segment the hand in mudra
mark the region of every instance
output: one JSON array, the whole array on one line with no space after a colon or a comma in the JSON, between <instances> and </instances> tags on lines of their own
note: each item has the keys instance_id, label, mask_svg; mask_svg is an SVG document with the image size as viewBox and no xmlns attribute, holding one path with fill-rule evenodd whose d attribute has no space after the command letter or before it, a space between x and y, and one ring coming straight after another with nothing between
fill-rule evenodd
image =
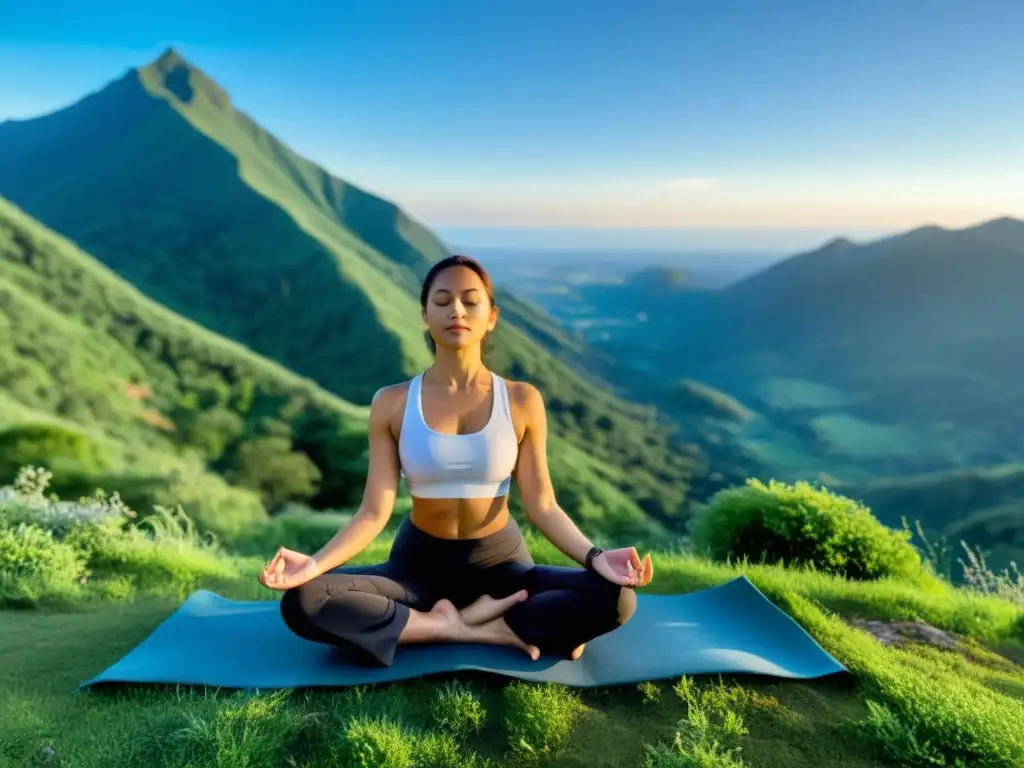
<instances>
[{"instance_id":1,"label":"hand in mudra","mask_svg":"<svg viewBox=\"0 0 1024 768\"><path fill-rule=\"evenodd\" d=\"M285 590L302 585L318 575L317 565L311 556L281 547L260 573L259 580L265 586L272 589Z\"/></svg>"},{"instance_id":2,"label":"hand in mudra","mask_svg":"<svg viewBox=\"0 0 1024 768\"><path fill-rule=\"evenodd\" d=\"M643 587L649 584L653 576L653 565L649 553L642 561L634 547L626 547L618 549L606 551L594 558L593 563L594 571L609 581L625 586L634 587Z\"/></svg>"}]
</instances>

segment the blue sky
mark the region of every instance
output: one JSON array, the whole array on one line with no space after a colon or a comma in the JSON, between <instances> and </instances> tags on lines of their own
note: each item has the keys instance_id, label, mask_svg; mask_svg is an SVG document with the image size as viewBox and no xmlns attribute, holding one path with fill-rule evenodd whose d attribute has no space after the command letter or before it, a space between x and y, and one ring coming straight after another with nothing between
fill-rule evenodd
<instances>
[{"instance_id":1,"label":"blue sky","mask_svg":"<svg viewBox=\"0 0 1024 768\"><path fill-rule=\"evenodd\" d=\"M1017 0L787 1L434 0L310 1L285 11L281 2L219 3L169 2L16 4L4 10L0 39L0 118L33 116L59 108L153 58L170 44L222 85L240 108L299 151L337 174L399 203L452 240L511 245L558 237L573 246L606 243L687 248L788 248L814 244L832 234L868 235L933 223L959 227L999 215L1024 215L1024 4Z\"/></svg>"}]
</instances>

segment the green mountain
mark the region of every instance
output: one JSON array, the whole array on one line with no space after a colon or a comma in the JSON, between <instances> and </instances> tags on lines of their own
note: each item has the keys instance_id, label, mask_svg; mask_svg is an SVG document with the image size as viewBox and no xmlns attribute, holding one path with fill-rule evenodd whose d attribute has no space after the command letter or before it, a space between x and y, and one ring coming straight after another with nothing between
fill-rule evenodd
<instances>
[{"instance_id":1,"label":"green mountain","mask_svg":"<svg viewBox=\"0 0 1024 768\"><path fill-rule=\"evenodd\" d=\"M968 555L961 547L961 541L986 553L987 566L996 571L1008 568L1011 562L1024 563L1024 462L990 467L960 469L919 475L879 479L854 490L883 522L898 528L905 517L912 526L916 518L924 523L927 535L938 545L943 537L950 546L950 571L954 578L960 573L957 557L969 563Z\"/></svg>"},{"instance_id":2,"label":"green mountain","mask_svg":"<svg viewBox=\"0 0 1024 768\"><path fill-rule=\"evenodd\" d=\"M430 362L421 327L418 297L421 276L446 250L434 236L395 206L330 175L285 146L236 109L215 82L171 52L61 111L36 119L0 123L0 193L50 228L64 235L145 294L167 308L274 361L350 402L365 406L376 389L421 371ZM503 315L488 360L502 374L533 381L546 396L556 437L551 460L568 468L582 508L596 510L604 488L614 487L629 518L648 514L674 527L686 516L691 488L707 486L707 456L674 434L674 427L654 410L620 399L600 379L581 371L588 350L533 306L502 293ZM596 485L587 491L582 479L593 474Z\"/></svg>"},{"instance_id":3,"label":"green mountain","mask_svg":"<svg viewBox=\"0 0 1024 768\"><path fill-rule=\"evenodd\" d=\"M39 118L0 124L0 193L56 231L65 234L147 294L168 307L246 345L355 402L366 403L381 383L396 380L428 362L414 297L415 272L447 253L438 241L396 207L330 175L294 153L231 105L228 95L171 50L150 66L132 71L105 88L60 111Z\"/></svg>"},{"instance_id":4,"label":"green mountain","mask_svg":"<svg viewBox=\"0 0 1024 768\"><path fill-rule=\"evenodd\" d=\"M1019 299L1019 286L1024 284L1024 221L1001 219L957 231L928 227L863 245L837 239L819 250L792 257L717 293L695 313L692 296L682 293L676 305L657 304L661 326L675 325L675 334L662 333L654 345L634 344L638 359L634 367L655 370L659 376L691 378L730 394L801 445L794 453L772 436L773 452L791 468L853 475L896 475L1002 463L1022 458L1019 436L1024 426L1024 400L1016 383L1024 374L1024 305ZM653 303L665 289L646 291ZM765 432L765 421L751 424Z\"/></svg>"},{"instance_id":5,"label":"green mountain","mask_svg":"<svg viewBox=\"0 0 1024 768\"><path fill-rule=\"evenodd\" d=\"M341 508L359 503L365 474L367 408L343 400L283 367L164 308L64 238L52 232L8 202L0 198L0 484L7 483L27 456L60 469L55 488L88 493L98 484L121 489L126 499L138 505L183 502L205 528L224 531L261 515L264 508L293 500ZM551 469L563 506L593 535L647 537L665 532L621 487L629 485L625 469L607 465L555 434L551 440Z\"/></svg>"}]
</instances>

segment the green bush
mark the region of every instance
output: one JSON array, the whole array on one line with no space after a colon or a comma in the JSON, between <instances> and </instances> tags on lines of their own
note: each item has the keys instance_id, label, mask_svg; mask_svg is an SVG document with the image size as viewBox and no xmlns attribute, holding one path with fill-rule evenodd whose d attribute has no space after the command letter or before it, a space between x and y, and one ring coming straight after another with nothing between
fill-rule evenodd
<instances>
[{"instance_id":1,"label":"green bush","mask_svg":"<svg viewBox=\"0 0 1024 768\"><path fill-rule=\"evenodd\" d=\"M108 466L109 460L101 446L86 435L55 424L20 424L0 431L0 482L13 478L23 466L43 466L54 470L59 468L73 471L96 472Z\"/></svg>"},{"instance_id":2,"label":"green bush","mask_svg":"<svg viewBox=\"0 0 1024 768\"><path fill-rule=\"evenodd\" d=\"M234 559L225 557L214 542L201 536L180 509L158 508L154 514L121 530L115 530L111 527L79 526L65 540L88 554L88 566L94 578L102 580L113 579L128 580L136 591L184 596L206 580L230 580L239 577L239 565Z\"/></svg>"},{"instance_id":3,"label":"green bush","mask_svg":"<svg viewBox=\"0 0 1024 768\"><path fill-rule=\"evenodd\" d=\"M123 503L116 493L108 497L100 493L71 503L46 494L50 472L28 467L20 472L13 487L0 489L0 531L4 537L0 552L0 594L8 603L31 604L74 597L124 599L137 592L181 596L203 583L236 580L251 563L226 555L213 537L198 530L180 508L156 507L153 513L136 523L137 514Z\"/></svg>"},{"instance_id":4,"label":"green bush","mask_svg":"<svg viewBox=\"0 0 1024 768\"><path fill-rule=\"evenodd\" d=\"M743 486L719 491L694 517L692 524L693 544L698 551L715 560L742 559L811 567L852 579L872 579L884 577L919 578L924 572L920 555L909 542L910 532L893 530L884 526L859 502L803 482L792 485L772 481L767 485L753 478Z\"/></svg>"},{"instance_id":5,"label":"green bush","mask_svg":"<svg viewBox=\"0 0 1024 768\"><path fill-rule=\"evenodd\" d=\"M510 752L520 760L531 762L558 753L568 740L578 715L583 709L577 695L565 686L550 683L541 685L517 681L506 686L503 692L505 716Z\"/></svg>"},{"instance_id":6,"label":"green bush","mask_svg":"<svg viewBox=\"0 0 1024 768\"><path fill-rule=\"evenodd\" d=\"M84 555L73 547L56 540L51 532L25 523L21 523L14 527L0 526L0 605L33 605L47 600L71 597L80 588L79 581L83 576L86 564Z\"/></svg>"},{"instance_id":7,"label":"green bush","mask_svg":"<svg viewBox=\"0 0 1024 768\"><path fill-rule=\"evenodd\" d=\"M644 768L746 768L746 764L740 757L741 747L728 744L749 733L741 715L749 706L771 706L774 700L764 699L754 692L739 685L711 684L698 685L693 678L683 676L672 689L686 706L686 716L678 722L672 741L645 745Z\"/></svg>"},{"instance_id":8,"label":"green bush","mask_svg":"<svg viewBox=\"0 0 1024 768\"><path fill-rule=\"evenodd\" d=\"M160 488L147 503L135 508L180 507L200 534L211 534L221 540L229 540L265 523L269 518L259 493L250 489L233 487L216 475L196 470L172 475L165 487Z\"/></svg>"},{"instance_id":9,"label":"green bush","mask_svg":"<svg viewBox=\"0 0 1024 768\"><path fill-rule=\"evenodd\" d=\"M349 513L335 512L316 512L298 505L290 505L284 510L258 525L251 526L226 539L232 550L244 555L265 556L272 554L281 546L311 554L323 547L351 517Z\"/></svg>"}]
</instances>

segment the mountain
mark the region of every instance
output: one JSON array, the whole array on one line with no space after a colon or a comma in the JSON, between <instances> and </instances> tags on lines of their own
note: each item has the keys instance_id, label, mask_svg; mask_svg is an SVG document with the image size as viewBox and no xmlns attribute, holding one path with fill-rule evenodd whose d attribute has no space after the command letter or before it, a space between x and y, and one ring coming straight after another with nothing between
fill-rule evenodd
<instances>
[{"instance_id":1,"label":"mountain","mask_svg":"<svg viewBox=\"0 0 1024 768\"><path fill-rule=\"evenodd\" d=\"M162 307L86 253L0 197L0 431L0 485L9 482L25 450L44 446L39 457L48 467L74 453L54 486L89 494L97 484L122 489L133 504L193 502L185 506L205 527L222 531L254 519L264 508L255 500L270 506L292 500L337 507L358 504L365 479L367 409L343 400L277 364ZM557 435L551 435L551 471L563 505L591 535L639 537L665 535L664 529L621 489L623 470L607 466Z\"/></svg>"},{"instance_id":2,"label":"mountain","mask_svg":"<svg viewBox=\"0 0 1024 768\"><path fill-rule=\"evenodd\" d=\"M961 469L919 475L875 480L854 491L885 524L899 528L905 518L912 526L919 519L930 532L929 537L937 545L943 537L951 547L949 566L954 577L959 573L957 558L968 561L968 556L959 543L964 540L973 550L979 548L986 553L986 563L995 573L1010 567L1011 562L1024 563L1024 462L996 466Z\"/></svg>"},{"instance_id":3,"label":"mountain","mask_svg":"<svg viewBox=\"0 0 1024 768\"><path fill-rule=\"evenodd\" d=\"M850 455L886 475L1001 463L1023 454L1019 436L1024 428L1024 394L1017 384L1024 375L1024 308L1019 291L1024 282L1024 222L1006 218L959 230L927 227L860 246L843 240L781 262L724 290L715 302L711 318L699 332L685 335L665 352L675 371L721 388L757 409L800 424L815 451Z\"/></svg>"},{"instance_id":4,"label":"mountain","mask_svg":"<svg viewBox=\"0 0 1024 768\"><path fill-rule=\"evenodd\" d=\"M60 111L37 119L0 123L0 193L56 231L64 233L154 299L216 331L241 342L354 401L366 404L381 382L398 379L428 362L414 298L415 272L446 254L440 242L396 207L334 177L291 151L231 105L228 95L171 50L150 66L132 71L105 88Z\"/></svg>"},{"instance_id":5,"label":"mountain","mask_svg":"<svg viewBox=\"0 0 1024 768\"><path fill-rule=\"evenodd\" d=\"M158 303L274 361L352 403L366 405L377 388L409 377L431 363L421 327L418 293L422 274L447 251L437 238L394 205L333 176L299 156L234 107L226 92L171 50L149 66L137 69L63 110L36 119L0 123L0 194L72 241ZM501 374L534 382L546 396L555 435L574 447L567 455L588 455L632 506L673 525L686 515L690 489L708 475L707 457L673 433L674 427L654 409L623 400L595 375L583 372L578 362L586 351L551 320L522 302L501 298L509 310L499 325L487 360Z\"/></svg>"}]
</instances>

